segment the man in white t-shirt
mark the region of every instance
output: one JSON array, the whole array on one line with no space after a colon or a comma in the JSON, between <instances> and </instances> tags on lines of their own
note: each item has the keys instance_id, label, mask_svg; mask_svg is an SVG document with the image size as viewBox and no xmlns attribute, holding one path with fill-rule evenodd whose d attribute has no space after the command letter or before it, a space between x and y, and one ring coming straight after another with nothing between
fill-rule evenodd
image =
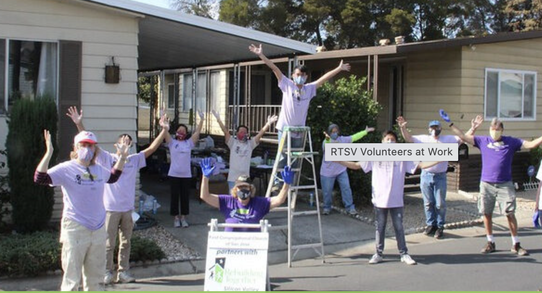
<instances>
[{"instance_id":1,"label":"man in white t-shirt","mask_svg":"<svg viewBox=\"0 0 542 293\"><path fill-rule=\"evenodd\" d=\"M253 139L249 137L249 129L244 124L237 127L236 136L231 136L228 129L221 120L219 113L214 110L212 112L221 128L225 136L225 141L230 150L229 168L228 179L227 178L229 189L231 195L231 191L235 185L235 182L239 176L246 174L250 174L250 164L253 150L259 145L260 140L271 125L276 122L278 117L275 115L269 116L267 122Z\"/></svg>"},{"instance_id":2,"label":"man in white t-shirt","mask_svg":"<svg viewBox=\"0 0 542 293\"><path fill-rule=\"evenodd\" d=\"M446 211L447 172L448 166L448 162L441 162L432 167L422 170L420 180L420 188L423 196L426 219L426 226L424 234L429 236L433 234L436 239L442 239L445 221ZM400 127L401 133L405 141L411 143L454 143L461 144L462 142L457 136L451 135L441 135L442 128L440 122L437 120L430 121L428 127L429 135L418 135L412 136L406 127L407 122L401 115L397 119L398 126ZM469 132L473 134L483 121L475 121L474 118L471 122L472 126Z\"/></svg>"},{"instance_id":3,"label":"man in white t-shirt","mask_svg":"<svg viewBox=\"0 0 542 293\"><path fill-rule=\"evenodd\" d=\"M262 45L256 46L251 44L248 49L258 56L274 73L278 81L278 85L283 94L281 109L276 127L279 132L279 142L281 137L284 126L305 126L306 119L310 102L316 95L316 90L330 79L342 71L350 71L350 65L341 60L339 66L324 75L314 82L306 83L308 76L307 71L307 67L303 65L296 65L291 79L284 75L278 67L263 54Z\"/></svg>"}]
</instances>

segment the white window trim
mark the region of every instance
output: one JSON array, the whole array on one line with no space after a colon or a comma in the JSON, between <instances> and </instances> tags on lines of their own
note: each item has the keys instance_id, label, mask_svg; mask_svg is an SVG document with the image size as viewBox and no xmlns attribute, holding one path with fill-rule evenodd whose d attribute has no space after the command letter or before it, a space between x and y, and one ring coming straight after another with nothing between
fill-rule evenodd
<instances>
[{"instance_id":1,"label":"white window trim","mask_svg":"<svg viewBox=\"0 0 542 293\"><path fill-rule=\"evenodd\" d=\"M538 79L536 71L518 70L509 69L491 68L485 68L484 81L484 103L483 107L484 109L484 120L490 120L495 117L488 117L486 109L487 101L487 78L488 72L498 72L496 73L504 72L513 73L530 74L534 74L534 87L533 91L534 95L533 106L533 118L510 118L498 117L500 113L500 105L497 106L497 115L498 119L502 121L536 121L537 99L537 85ZM497 90L498 94L497 100L500 101L500 87L499 85ZM522 103L522 115L523 113L523 109L524 103ZM500 84L500 73L498 83Z\"/></svg>"},{"instance_id":2,"label":"white window trim","mask_svg":"<svg viewBox=\"0 0 542 293\"><path fill-rule=\"evenodd\" d=\"M173 83L168 83L167 86L168 93L167 100L168 98L167 102L168 110L173 110L175 107L175 102L173 103L173 107L170 107L169 103L170 87L171 85L173 88L173 94L175 95L175 84ZM174 97L175 100L175 96Z\"/></svg>"}]
</instances>

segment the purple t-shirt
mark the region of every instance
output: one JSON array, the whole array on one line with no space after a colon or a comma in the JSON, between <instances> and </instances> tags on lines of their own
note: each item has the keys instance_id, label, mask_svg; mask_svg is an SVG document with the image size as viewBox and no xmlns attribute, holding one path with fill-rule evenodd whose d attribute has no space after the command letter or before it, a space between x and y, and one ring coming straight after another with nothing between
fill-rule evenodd
<instances>
[{"instance_id":1,"label":"purple t-shirt","mask_svg":"<svg viewBox=\"0 0 542 293\"><path fill-rule=\"evenodd\" d=\"M219 195L219 205L221 213L224 215L226 224L228 223L258 224L270 210L270 198L258 197L251 198L248 205L244 206L239 200L230 195ZM259 232L259 229L239 228L225 228L225 231L232 232L230 231L241 232Z\"/></svg>"},{"instance_id":2,"label":"purple t-shirt","mask_svg":"<svg viewBox=\"0 0 542 293\"><path fill-rule=\"evenodd\" d=\"M316 82L305 84L300 90L292 80L283 75L278 85L283 93L282 104L282 108L276 125L276 129L282 130L284 126L305 126L306 119L310 102L315 95L317 87Z\"/></svg>"},{"instance_id":3,"label":"purple t-shirt","mask_svg":"<svg viewBox=\"0 0 542 293\"><path fill-rule=\"evenodd\" d=\"M491 137L485 136L474 136L474 146L480 149L482 157L482 170L481 181L485 182L498 183L508 182L512 180L511 167L514 154L521 149L524 140L508 136L502 136L501 141L496 142Z\"/></svg>"},{"instance_id":4,"label":"purple t-shirt","mask_svg":"<svg viewBox=\"0 0 542 293\"><path fill-rule=\"evenodd\" d=\"M104 193L104 186L111 176L111 171L97 164L86 167L79 164L74 160L70 160L57 165L47 171L52 181L52 186L61 186L64 206L63 212L63 216L70 219L91 230L96 230L100 228L104 225L106 214L103 201Z\"/></svg>"},{"instance_id":5,"label":"purple t-shirt","mask_svg":"<svg viewBox=\"0 0 542 293\"><path fill-rule=\"evenodd\" d=\"M340 164L336 162L328 161L326 161L325 152L324 153L320 173L321 176L330 177L335 177L346 171L347 167ZM336 139L338 140L333 140L328 143L351 143L352 141L352 136L340 136ZM325 142L323 142L322 145L322 149L325 150Z\"/></svg>"}]
</instances>

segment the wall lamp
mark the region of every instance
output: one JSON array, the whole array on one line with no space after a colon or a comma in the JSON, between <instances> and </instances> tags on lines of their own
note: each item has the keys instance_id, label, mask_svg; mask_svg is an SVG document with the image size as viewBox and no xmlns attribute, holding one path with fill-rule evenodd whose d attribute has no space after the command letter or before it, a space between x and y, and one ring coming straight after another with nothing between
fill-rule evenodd
<instances>
[{"instance_id":1,"label":"wall lamp","mask_svg":"<svg viewBox=\"0 0 542 293\"><path fill-rule=\"evenodd\" d=\"M106 64L105 67L105 83L110 84L118 84L120 80L120 69L119 65L115 64L114 57L111 57L111 61L110 64Z\"/></svg>"}]
</instances>

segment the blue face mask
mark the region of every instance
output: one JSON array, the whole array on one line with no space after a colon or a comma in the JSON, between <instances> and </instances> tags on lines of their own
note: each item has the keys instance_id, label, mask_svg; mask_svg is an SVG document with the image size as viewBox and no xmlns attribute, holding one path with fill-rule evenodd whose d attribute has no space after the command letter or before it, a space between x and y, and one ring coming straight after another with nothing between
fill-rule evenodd
<instances>
[{"instance_id":1,"label":"blue face mask","mask_svg":"<svg viewBox=\"0 0 542 293\"><path fill-rule=\"evenodd\" d=\"M303 85L304 84L306 80L305 77L301 76L297 76L295 77L294 78L294 82L299 85Z\"/></svg>"},{"instance_id":2,"label":"blue face mask","mask_svg":"<svg viewBox=\"0 0 542 293\"><path fill-rule=\"evenodd\" d=\"M338 137L339 136L337 132L333 133L330 135L330 137L332 140L336 140Z\"/></svg>"}]
</instances>

